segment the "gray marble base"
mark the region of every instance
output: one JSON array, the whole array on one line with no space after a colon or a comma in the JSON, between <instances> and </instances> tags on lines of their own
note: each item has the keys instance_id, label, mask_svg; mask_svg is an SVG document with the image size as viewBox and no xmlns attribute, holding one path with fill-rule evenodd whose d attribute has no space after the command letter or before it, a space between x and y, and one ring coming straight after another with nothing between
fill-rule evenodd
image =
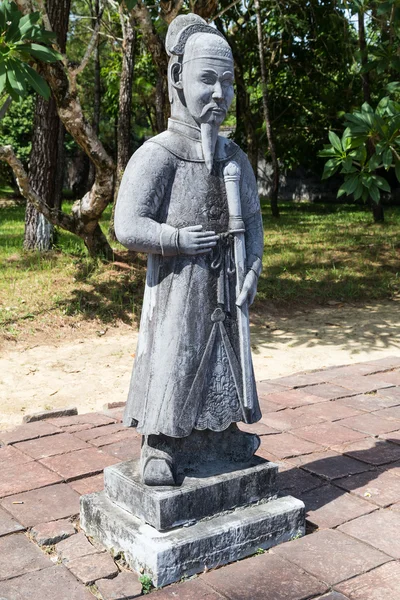
<instances>
[{"instance_id":1,"label":"gray marble base","mask_svg":"<svg viewBox=\"0 0 400 600\"><path fill-rule=\"evenodd\" d=\"M277 494L276 482L278 465L255 456L246 465L235 463L210 463L181 475L181 485L177 487L150 487L142 484L139 473L139 461L130 461L106 468L104 472L105 490L106 495L113 503L139 518L146 523L161 531L193 523L200 520L241 506L253 504L261 500L265 501L275 498Z\"/></svg>"},{"instance_id":2,"label":"gray marble base","mask_svg":"<svg viewBox=\"0 0 400 600\"><path fill-rule=\"evenodd\" d=\"M163 586L208 569L238 560L254 553L260 548L266 549L304 534L305 524L305 511L303 502L289 496L255 504L199 521L190 526L177 528L166 532L159 531L117 506L106 497L104 492L82 496L81 501L81 526L87 535L94 537L110 550L117 552L123 551L126 559L131 568L138 572L142 571L151 576L155 586Z\"/></svg>"}]
</instances>

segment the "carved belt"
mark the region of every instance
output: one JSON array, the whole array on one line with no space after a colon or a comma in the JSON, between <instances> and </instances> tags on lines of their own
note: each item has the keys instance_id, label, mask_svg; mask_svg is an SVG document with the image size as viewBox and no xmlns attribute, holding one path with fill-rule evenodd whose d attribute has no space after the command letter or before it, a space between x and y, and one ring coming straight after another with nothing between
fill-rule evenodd
<instances>
[{"instance_id":1,"label":"carved belt","mask_svg":"<svg viewBox=\"0 0 400 600\"><path fill-rule=\"evenodd\" d=\"M229 232L219 234L219 238L217 244L213 250L211 264L211 269L215 271L218 278L217 283L217 302L220 308L222 306L226 313L230 313L230 280L236 271L235 267L234 252L234 236Z\"/></svg>"}]
</instances>

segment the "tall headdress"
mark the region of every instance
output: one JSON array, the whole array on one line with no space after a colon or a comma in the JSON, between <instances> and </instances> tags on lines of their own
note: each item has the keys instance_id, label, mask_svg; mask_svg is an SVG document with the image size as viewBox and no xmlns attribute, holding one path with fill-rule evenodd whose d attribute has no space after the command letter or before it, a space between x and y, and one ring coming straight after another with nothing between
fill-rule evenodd
<instances>
[{"instance_id":1,"label":"tall headdress","mask_svg":"<svg viewBox=\"0 0 400 600\"><path fill-rule=\"evenodd\" d=\"M167 53L170 57L175 56L179 57L184 55L186 42L193 34L200 33L207 33L218 36L224 40L225 40L224 36L215 28L206 23L206 21L196 14L190 13L191 14L177 16L170 24L168 30L165 43Z\"/></svg>"}]
</instances>

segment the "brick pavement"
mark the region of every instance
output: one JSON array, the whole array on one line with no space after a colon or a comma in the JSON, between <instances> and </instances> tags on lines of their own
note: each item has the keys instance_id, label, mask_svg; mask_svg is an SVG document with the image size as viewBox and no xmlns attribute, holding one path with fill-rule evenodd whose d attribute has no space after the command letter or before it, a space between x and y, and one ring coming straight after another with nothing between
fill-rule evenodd
<instances>
[{"instance_id":1,"label":"brick pavement","mask_svg":"<svg viewBox=\"0 0 400 600\"><path fill-rule=\"evenodd\" d=\"M261 435L260 455L280 463L279 484L281 492L301 498L307 506L308 535L265 552L152 593L154 600L180 599L185 600L400 600L400 356L381 360L311 372L259 383L259 393L263 416L261 423L243 428ZM48 597L63 600L121 600L140 596L142 588L137 576L126 568L121 557L113 557L79 531L79 495L102 489L102 472L105 466L140 456L140 438L134 430L125 430L121 424L121 408L100 413L52 418L22 425L11 432L0 432L0 600L36 600Z\"/></svg>"}]
</instances>

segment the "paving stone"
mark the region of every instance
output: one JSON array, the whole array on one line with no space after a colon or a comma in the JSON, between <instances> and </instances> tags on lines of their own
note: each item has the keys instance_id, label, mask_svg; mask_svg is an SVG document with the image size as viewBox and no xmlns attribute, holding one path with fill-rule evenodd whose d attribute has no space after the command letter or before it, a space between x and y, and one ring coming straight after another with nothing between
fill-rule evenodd
<instances>
[{"instance_id":1,"label":"paving stone","mask_svg":"<svg viewBox=\"0 0 400 600\"><path fill-rule=\"evenodd\" d=\"M312 416L304 415L301 408L295 409L288 408L277 412L267 413L263 414L261 422L268 426L280 431L286 431L299 428L308 425L316 424L321 422L324 420L316 416Z\"/></svg>"},{"instance_id":2,"label":"paving stone","mask_svg":"<svg viewBox=\"0 0 400 600\"><path fill-rule=\"evenodd\" d=\"M103 410L103 414L107 416L112 418L114 422L118 423L122 423L125 410L124 408L119 408L121 409L113 409Z\"/></svg>"},{"instance_id":3,"label":"paving stone","mask_svg":"<svg viewBox=\"0 0 400 600\"><path fill-rule=\"evenodd\" d=\"M335 402L362 411L369 412L376 411L380 409L388 408L400 404L400 399L394 399L380 393L375 394L361 394L336 400Z\"/></svg>"},{"instance_id":4,"label":"paving stone","mask_svg":"<svg viewBox=\"0 0 400 600\"><path fill-rule=\"evenodd\" d=\"M264 380L266 381L257 382L256 387L257 385L257 391L260 398L268 394L276 392L282 391L286 388L285 387L276 383L275 380Z\"/></svg>"},{"instance_id":5,"label":"paving stone","mask_svg":"<svg viewBox=\"0 0 400 600\"><path fill-rule=\"evenodd\" d=\"M68 433L62 433L56 436L53 436L22 442L15 445L15 447L35 459L40 459L81 449L91 447L83 441Z\"/></svg>"},{"instance_id":6,"label":"paving stone","mask_svg":"<svg viewBox=\"0 0 400 600\"><path fill-rule=\"evenodd\" d=\"M60 428L62 432L65 432L73 434L78 433L76 432L86 431L93 428L96 427L90 424L75 424L77 425L72 425Z\"/></svg>"},{"instance_id":7,"label":"paving stone","mask_svg":"<svg viewBox=\"0 0 400 600\"><path fill-rule=\"evenodd\" d=\"M0 468L3 469L9 467L13 467L33 460L31 457L16 449L14 446L9 445L0 448Z\"/></svg>"},{"instance_id":8,"label":"paving stone","mask_svg":"<svg viewBox=\"0 0 400 600\"><path fill-rule=\"evenodd\" d=\"M333 367L324 370L325 374L329 376L329 380L336 379L346 378L356 376L376 374L382 370L375 365L365 362L360 363L356 363L340 367Z\"/></svg>"},{"instance_id":9,"label":"paving stone","mask_svg":"<svg viewBox=\"0 0 400 600\"><path fill-rule=\"evenodd\" d=\"M40 549L35 546L22 532L0 538L0 581L11 577L15 577L30 572L46 568L52 565L50 559L43 554Z\"/></svg>"},{"instance_id":10,"label":"paving stone","mask_svg":"<svg viewBox=\"0 0 400 600\"><path fill-rule=\"evenodd\" d=\"M22 492L39 488L59 482L61 480L58 475L38 463L32 461L21 465L17 472L14 466L1 469L0 486L0 498L8 496Z\"/></svg>"},{"instance_id":11,"label":"paving stone","mask_svg":"<svg viewBox=\"0 0 400 600\"><path fill-rule=\"evenodd\" d=\"M142 586L138 579L137 575L131 572L121 572L118 576L112 579L101 579L96 582L97 587L103 598L103 600L115 600L132 599L141 596L142 592ZM196 598L198 598L196 593Z\"/></svg>"},{"instance_id":12,"label":"paving stone","mask_svg":"<svg viewBox=\"0 0 400 600\"><path fill-rule=\"evenodd\" d=\"M56 544L55 549L59 558L69 567L70 562L83 557L91 555L98 555L100 548L91 544L84 533L78 533Z\"/></svg>"},{"instance_id":13,"label":"paving stone","mask_svg":"<svg viewBox=\"0 0 400 600\"><path fill-rule=\"evenodd\" d=\"M311 453L318 451L321 447L313 443L308 442L289 433L284 433L276 435L266 436L261 438L261 445L259 451L263 452L264 450L271 453L275 456L281 459Z\"/></svg>"},{"instance_id":14,"label":"paving stone","mask_svg":"<svg viewBox=\"0 0 400 600\"><path fill-rule=\"evenodd\" d=\"M371 512L377 508L370 503L353 496L331 485L326 485L302 494L300 499L305 503L307 520L322 529L335 527L360 516Z\"/></svg>"},{"instance_id":15,"label":"paving stone","mask_svg":"<svg viewBox=\"0 0 400 600\"><path fill-rule=\"evenodd\" d=\"M309 392L305 392L301 389L296 389L292 390L289 390L272 393L264 397L269 402L275 403L282 407L287 408L295 408L316 403L321 403L322 399L318 396L316 396Z\"/></svg>"},{"instance_id":16,"label":"paving stone","mask_svg":"<svg viewBox=\"0 0 400 600\"><path fill-rule=\"evenodd\" d=\"M124 428L123 430L113 433L109 434L90 440L90 444L97 447L101 447L115 443L122 442L128 445L132 441L140 439L135 429L131 428Z\"/></svg>"},{"instance_id":17,"label":"paving stone","mask_svg":"<svg viewBox=\"0 0 400 600\"><path fill-rule=\"evenodd\" d=\"M315 453L308 455L291 458L291 462L311 473L322 477L327 480L334 480L352 474L367 471L370 467L363 463L356 460L328 450L327 452Z\"/></svg>"},{"instance_id":18,"label":"paving stone","mask_svg":"<svg viewBox=\"0 0 400 600\"><path fill-rule=\"evenodd\" d=\"M378 390L384 388L392 387L395 385L389 382L386 382L381 378L377 376L373 377L363 376L358 375L350 377L340 377L340 386L359 393L365 393Z\"/></svg>"},{"instance_id":19,"label":"paving stone","mask_svg":"<svg viewBox=\"0 0 400 600\"><path fill-rule=\"evenodd\" d=\"M290 541L274 548L273 553L296 564L327 584L333 585L372 569L390 560L389 556L337 530L322 530L297 540Z\"/></svg>"},{"instance_id":20,"label":"paving stone","mask_svg":"<svg viewBox=\"0 0 400 600\"><path fill-rule=\"evenodd\" d=\"M4 510L0 508L0 537L6 535L20 531L24 530L24 527L19 523L10 515Z\"/></svg>"},{"instance_id":21,"label":"paving stone","mask_svg":"<svg viewBox=\"0 0 400 600\"><path fill-rule=\"evenodd\" d=\"M0 431L0 444L6 445L28 440L46 436L56 434L60 432L59 428L46 421L41 421L39 422L22 425L9 432L4 431Z\"/></svg>"},{"instance_id":22,"label":"paving stone","mask_svg":"<svg viewBox=\"0 0 400 600\"><path fill-rule=\"evenodd\" d=\"M141 438L132 438L129 442L123 441L101 447L101 450L105 453L115 458L114 464L117 462L132 460L140 457L141 445Z\"/></svg>"},{"instance_id":23,"label":"paving stone","mask_svg":"<svg viewBox=\"0 0 400 600\"><path fill-rule=\"evenodd\" d=\"M400 430L396 431L385 434L381 434L379 437L389 442L396 444L400 444Z\"/></svg>"},{"instance_id":24,"label":"paving stone","mask_svg":"<svg viewBox=\"0 0 400 600\"><path fill-rule=\"evenodd\" d=\"M202 581L198 579L192 580L172 585L158 591L152 592L151 596L156 600L168 600L172 599L187 600L219 600L226 599L226 596L222 596L208 586Z\"/></svg>"},{"instance_id":25,"label":"paving stone","mask_svg":"<svg viewBox=\"0 0 400 600\"><path fill-rule=\"evenodd\" d=\"M388 555L398 559L400 558L400 538L399 534L400 528L400 513L386 509L381 509L370 514L362 516L348 523L343 524L338 528L342 531L377 548Z\"/></svg>"},{"instance_id":26,"label":"paving stone","mask_svg":"<svg viewBox=\"0 0 400 600\"><path fill-rule=\"evenodd\" d=\"M49 567L38 572L31 573L6 581L0 582L0 597L6 600L42 600L46 599L51 600L93 600L94 596L82 585L73 576L63 565Z\"/></svg>"},{"instance_id":27,"label":"paving stone","mask_svg":"<svg viewBox=\"0 0 400 600\"><path fill-rule=\"evenodd\" d=\"M323 370L318 372L299 373L274 379L273 382L290 389L300 388L313 385L324 381L326 376Z\"/></svg>"},{"instance_id":28,"label":"paving stone","mask_svg":"<svg viewBox=\"0 0 400 600\"><path fill-rule=\"evenodd\" d=\"M7 498L2 501L2 506L24 525L30 527L38 524L66 518L75 515L79 514L79 494L70 488L67 484L61 483L12 496Z\"/></svg>"},{"instance_id":29,"label":"paving stone","mask_svg":"<svg viewBox=\"0 0 400 600\"><path fill-rule=\"evenodd\" d=\"M337 423L331 423L325 422L315 426L301 427L303 428L296 429L296 435L308 440L326 447L330 447L358 440L366 437L366 434L349 429Z\"/></svg>"},{"instance_id":30,"label":"paving stone","mask_svg":"<svg viewBox=\"0 0 400 600\"><path fill-rule=\"evenodd\" d=\"M376 415L372 413L367 413L341 420L339 424L352 429L375 436L400 429L400 421L390 420Z\"/></svg>"},{"instance_id":31,"label":"paving stone","mask_svg":"<svg viewBox=\"0 0 400 600\"><path fill-rule=\"evenodd\" d=\"M380 395L388 399L392 400L394 404L392 405L399 405L400 403L400 387L396 386L398 387L394 387L380 390L379 395Z\"/></svg>"},{"instance_id":32,"label":"paving stone","mask_svg":"<svg viewBox=\"0 0 400 600\"><path fill-rule=\"evenodd\" d=\"M395 371L390 371L377 374L378 375L372 375L368 377L372 379L373 379L377 378L386 382L391 383L395 386L400 386L400 371L398 370L393 370Z\"/></svg>"},{"instance_id":33,"label":"paving stone","mask_svg":"<svg viewBox=\"0 0 400 600\"><path fill-rule=\"evenodd\" d=\"M240 561L200 576L201 580L215 590L232 600L302 600L323 593L327 590L327 586L299 567L271 553L265 554Z\"/></svg>"},{"instance_id":34,"label":"paving stone","mask_svg":"<svg viewBox=\"0 0 400 600\"><path fill-rule=\"evenodd\" d=\"M336 587L342 592L351 600L400 600L400 562L390 562L371 571L348 581L340 584Z\"/></svg>"},{"instance_id":35,"label":"paving stone","mask_svg":"<svg viewBox=\"0 0 400 600\"><path fill-rule=\"evenodd\" d=\"M277 430L270 427L260 421L254 424L238 423L239 428L243 431L249 432L250 433L254 433L258 435L268 435L280 433Z\"/></svg>"},{"instance_id":36,"label":"paving stone","mask_svg":"<svg viewBox=\"0 0 400 600\"><path fill-rule=\"evenodd\" d=\"M44 420L49 418L62 417L77 415L78 411L76 407L68 407L70 408L53 409L51 410L34 413L30 415L24 415L23 419L23 423L29 423Z\"/></svg>"},{"instance_id":37,"label":"paving stone","mask_svg":"<svg viewBox=\"0 0 400 600\"><path fill-rule=\"evenodd\" d=\"M400 357L393 356L389 356L381 359L372 360L365 363L363 364L369 365L373 365L382 368L382 370L387 369L385 370L393 369L397 367L400 367Z\"/></svg>"},{"instance_id":38,"label":"paving stone","mask_svg":"<svg viewBox=\"0 0 400 600\"><path fill-rule=\"evenodd\" d=\"M392 407L379 410L373 413L375 414L375 415L396 421L396 422L400 422L400 406L392 406Z\"/></svg>"},{"instance_id":39,"label":"paving stone","mask_svg":"<svg viewBox=\"0 0 400 600\"><path fill-rule=\"evenodd\" d=\"M277 411L282 410L286 407L283 406L267 400L262 397L259 397L259 402L262 414L263 413L275 412Z\"/></svg>"},{"instance_id":40,"label":"paving stone","mask_svg":"<svg viewBox=\"0 0 400 600\"><path fill-rule=\"evenodd\" d=\"M353 458L371 465L378 466L394 462L400 459L400 447L397 445L386 441L373 438L367 438L362 440L333 447L335 450Z\"/></svg>"},{"instance_id":41,"label":"paving stone","mask_svg":"<svg viewBox=\"0 0 400 600\"><path fill-rule=\"evenodd\" d=\"M302 414L308 417L317 417L325 421L335 421L358 415L363 414L360 410L340 404L336 401L327 401L316 404L302 407L301 410Z\"/></svg>"},{"instance_id":42,"label":"paving stone","mask_svg":"<svg viewBox=\"0 0 400 600\"><path fill-rule=\"evenodd\" d=\"M96 448L90 448L88 449L80 450L63 455L59 455L47 458L41 460L40 463L59 474L65 481L76 479L85 476L94 475L100 472L106 467L119 462L116 459Z\"/></svg>"},{"instance_id":43,"label":"paving stone","mask_svg":"<svg viewBox=\"0 0 400 600\"><path fill-rule=\"evenodd\" d=\"M81 495L94 493L95 492L102 491L104 488L104 476L102 472L101 474L70 482L68 485L74 490Z\"/></svg>"},{"instance_id":44,"label":"paving stone","mask_svg":"<svg viewBox=\"0 0 400 600\"><path fill-rule=\"evenodd\" d=\"M31 529L31 534L33 538L39 546L47 546L56 544L63 540L68 538L76 533L75 529L70 521L64 520L59 520L46 523L42 523L37 525Z\"/></svg>"},{"instance_id":45,"label":"paving stone","mask_svg":"<svg viewBox=\"0 0 400 600\"><path fill-rule=\"evenodd\" d=\"M322 384L314 385L304 390L315 396L318 396L326 400L334 400L343 397L353 395L356 393L348 389L339 385L334 384L330 383L324 383Z\"/></svg>"},{"instance_id":46,"label":"paving stone","mask_svg":"<svg viewBox=\"0 0 400 600\"><path fill-rule=\"evenodd\" d=\"M279 469L277 480L277 486L279 491L284 495L293 495L294 497L298 497L302 494L318 487L323 483L320 479L292 465L289 469L283 470Z\"/></svg>"},{"instance_id":47,"label":"paving stone","mask_svg":"<svg viewBox=\"0 0 400 600\"><path fill-rule=\"evenodd\" d=\"M63 428L78 425L90 425L94 427L113 423L116 421L111 417L107 416L101 413L97 413L93 412L69 417L65 417L50 419L47 420L47 422L58 427Z\"/></svg>"},{"instance_id":48,"label":"paving stone","mask_svg":"<svg viewBox=\"0 0 400 600\"><path fill-rule=\"evenodd\" d=\"M320 597L315 600L350 600L349 598L344 596L343 594L333 591L326 595Z\"/></svg>"},{"instance_id":49,"label":"paving stone","mask_svg":"<svg viewBox=\"0 0 400 600\"><path fill-rule=\"evenodd\" d=\"M74 576L86 585L91 585L99 579L114 577L118 574L118 569L111 556L107 553L100 553L71 560L68 564L68 568Z\"/></svg>"},{"instance_id":50,"label":"paving stone","mask_svg":"<svg viewBox=\"0 0 400 600\"><path fill-rule=\"evenodd\" d=\"M81 431L77 431L74 436L84 441L90 441L96 438L123 430L126 428L120 423L113 423L111 424L97 427L88 429L85 429Z\"/></svg>"},{"instance_id":51,"label":"paving stone","mask_svg":"<svg viewBox=\"0 0 400 600\"><path fill-rule=\"evenodd\" d=\"M390 472L373 470L336 480L334 484L341 488L351 492L361 498L365 498L377 505L381 507L386 507L398 501L400 497L400 479Z\"/></svg>"}]
</instances>

